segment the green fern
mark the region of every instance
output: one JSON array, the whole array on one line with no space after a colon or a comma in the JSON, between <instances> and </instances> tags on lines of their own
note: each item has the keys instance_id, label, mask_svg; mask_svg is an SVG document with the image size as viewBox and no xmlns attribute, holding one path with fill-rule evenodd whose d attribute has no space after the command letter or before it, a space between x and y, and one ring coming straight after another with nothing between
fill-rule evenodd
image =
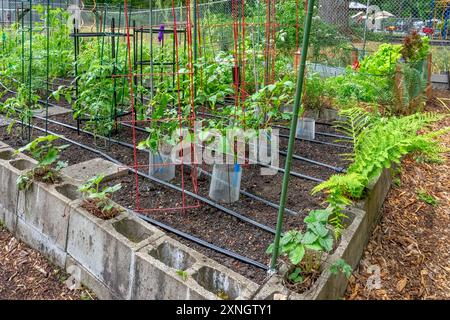
<instances>
[{"instance_id":1,"label":"green fern","mask_svg":"<svg viewBox=\"0 0 450 320\"><path fill-rule=\"evenodd\" d=\"M344 120L339 120L335 122L335 126L336 130L346 136L350 137L354 147L354 150L356 150L362 137L364 133L378 118L378 117L363 109L358 107L349 107L351 108L344 109L339 112L339 114ZM342 154L347 158L353 159L354 153L350 154ZM337 140L343 143L343 141L348 142L347 140Z\"/></svg>"},{"instance_id":2,"label":"green fern","mask_svg":"<svg viewBox=\"0 0 450 320\"><path fill-rule=\"evenodd\" d=\"M443 134L450 131L450 127L432 132L426 132L430 124L443 118L443 116L433 113L419 113L403 117L397 117L383 118L377 115L373 115L361 109L353 108L340 112L347 120L338 124L341 131L351 137L354 143L354 153L351 158L353 162L349 167L346 174L333 176L328 180L320 184L313 189L313 194L324 191L328 196L326 201L333 211L333 217L330 221L338 231L343 228L342 221L345 216L342 210L353 201L362 197L368 184L378 178L385 168L390 168L393 163L399 163L404 155L415 152L423 154L432 159L438 159L441 153L449 150L441 146L437 138ZM421 129L424 133L418 134Z\"/></svg>"}]
</instances>

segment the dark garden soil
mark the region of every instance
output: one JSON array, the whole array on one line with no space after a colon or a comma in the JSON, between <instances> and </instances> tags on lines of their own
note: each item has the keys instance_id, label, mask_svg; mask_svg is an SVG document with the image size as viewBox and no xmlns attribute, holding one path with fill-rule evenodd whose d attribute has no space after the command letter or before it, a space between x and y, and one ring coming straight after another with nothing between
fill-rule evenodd
<instances>
[{"instance_id":1,"label":"dark garden soil","mask_svg":"<svg viewBox=\"0 0 450 320\"><path fill-rule=\"evenodd\" d=\"M183 206L181 193L158 185L144 178L139 178L140 208L151 209L146 214L157 220L196 236L209 242L231 250L265 264L269 263L269 256L264 252L273 239L272 234L228 215L210 206L203 204L198 208L191 209L184 213L180 210L165 210L169 208L179 208ZM311 196L310 191L318 183L293 177L291 178L287 208L301 213L297 216L286 214L284 229L302 228L304 215L311 209L320 207L322 200L321 196ZM242 189L277 203L281 189L282 174L271 176L260 176L260 166L250 165L243 168ZM79 135L73 130L49 123L48 130L100 150L129 165L133 164L133 150L113 144L109 145L99 138L95 139L83 133ZM241 200L237 203L224 206L275 229L277 210L251 198L241 196ZM213 251L197 246L200 251L216 259L220 262L258 283L262 282L267 275L264 271L216 253L211 255ZM113 200L130 209L136 208L135 176L131 174L122 178L109 182L112 184L122 182L122 189L113 196ZM338 156L333 147L308 143L304 143L300 150L306 152L301 156L308 157L334 165L343 165L332 158ZM94 153L76 146L72 145L61 153L61 160L68 161L69 165L94 158L99 156ZM331 170L299 161L294 161L293 171L324 179L335 173ZM0 138L7 143L16 148L26 144L26 140L20 139L20 126L16 125L12 134L8 134L3 126L0 130ZM198 180L198 194L208 197L209 179L204 173ZM123 128L113 138L131 143L131 129ZM184 185L187 190L194 190L189 174L190 168L184 167ZM76 122L68 115L53 116L52 119L75 126ZM139 163L148 164L148 153L138 151ZM189 197L185 197L185 206L196 206L200 203ZM173 183L181 187L181 170L177 170L177 175ZM45 123L41 120L35 120L34 125L43 128ZM43 135L40 131L33 130L33 137ZM138 133L138 139L145 139L145 133ZM318 147L324 147L322 152L314 151ZM189 241L182 241L190 246L194 245ZM63 140L57 144L66 144Z\"/></svg>"},{"instance_id":2,"label":"dark garden soil","mask_svg":"<svg viewBox=\"0 0 450 320\"><path fill-rule=\"evenodd\" d=\"M30 248L23 243L18 241L8 232L0 226L0 300L73 300L87 300L96 299L93 293L85 289L77 290L74 291L69 289L65 282L70 276L62 270L48 262L49 261L38 252Z\"/></svg>"},{"instance_id":3,"label":"dark garden soil","mask_svg":"<svg viewBox=\"0 0 450 320\"><path fill-rule=\"evenodd\" d=\"M81 205L81 207L85 209L90 213L99 218L104 220L108 220L113 218L119 215L122 211L117 206L117 205L109 210L103 210L102 206L99 204L99 200L97 199L84 199Z\"/></svg>"},{"instance_id":4,"label":"dark garden soil","mask_svg":"<svg viewBox=\"0 0 450 320\"><path fill-rule=\"evenodd\" d=\"M345 299L355 300L378 299L450 299L450 190L449 186L450 176L450 157L447 152L444 163L438 164L418 163L413 156L406 157L402 164L401 174L396 179L397 185L391 189L382 209L382 218L372 235L359 265L350 280ZM434 93L434 97L427 105L426 110L447 114L447 118L433 126L435 130L450 126L450 101L446 101L446 108L435 98L450 98L450 91L440 91ZM421 191L437 200L437 205L429 204L420 199L418 195ZM442 137L443 144L446 148L450 148L450 132ZM381 280L379 287L374 287L375 279L378 274Z\"/></svg>"},{"instance_id":5,"label":"dark garden soil","mask_svg":"<svg viewBox=\"0 0 450 320\"><path fill-rule=\"evenodd\" d=\"M214 244L265 264L269 263L269 256L264 252L273 239L271 233L233 217L211 206L199 202L188 196L184 197L184 206L196 206L185 211L167 209L169 208L183 208L183 193L159 185L147 179L139 177L140 209L147 209L143 213L159 221ZM299 212L297 216L286 214L284 222L284 230L303 227L303 218L309 210L321 207L324 195L311 196L311 190L318 182L291 177L286 208ZM283 173L279 173L273 176L264 176L260 174L261 167L256 165L244 165L241 189L278 204L281 189ZM48 123L48 130L78 142L97 149L132 167L134 161L132 149L81 133L56 124ZM257 200L241 195L240 201L224 206L274 229L276 225L277 210ZM295 151L297 155L335 166L345 166L346 162L338 156L346 149L303 141L297 141ZM194 248L237 272L258 283L262 283L266 277L266 272L262 270L180 238L176 237L185 244ZM136 209L136 193L135 174L131 174L108 182L108 184L122 183L122 189L113 195L113 200L130 209ZM336 172L330 169L294 159L292 171L324 180ZM71 145L61 153L61 159L70 165L102 156L75 145ZM16 124L11 134L7 133L5 127L0 127L0 139L15 148L25 145L27 141L21 138L20 125ZM182 180L185 190L194 191L194 184L190 176L190 167L183 166L183 176L179 165L175 177L172 183L182 187ZM119 124L119 130L111 135L112 138L132 144L132 129ZM208 198L209 178L204 173L197 180L198 195ZM51 116L51 119L76 127L76 123L71 114ZM137 151L138 164L148 165L148 152ZM147 133L136 131L137 142L146 139ZM280 138L280 150L287 150L287 139ZM44 120L35 119L32 124L44 128L45 124ZM322 125L321 131L337 133L330 127ZM45 134L40 131L32 130L33 138ZM284 168L284 157L280 156L279 167ZM203 169L211 173L211 166L203 166ZM324 137L326 141L333 142L335 138ZM55 144L66 144L67 142L59 140ZM143 167L138 170L145 171L148 169ZM86 122L81 126L86 130Z\"/></svg>"}]
</instances>

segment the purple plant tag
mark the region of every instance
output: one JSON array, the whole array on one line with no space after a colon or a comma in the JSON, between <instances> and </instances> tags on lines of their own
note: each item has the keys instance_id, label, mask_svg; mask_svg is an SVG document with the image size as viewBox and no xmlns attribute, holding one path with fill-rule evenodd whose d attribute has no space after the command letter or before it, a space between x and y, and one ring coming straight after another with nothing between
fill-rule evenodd
<instances>
[{"instance_id":1,"label":"purple plant tag","mask_svg":"<svg viewBox=\"0 0 450 320\"><path fill-rule=\"evenodd\" d=\"M164 37L164 30L165 28L163 24L161 24L159 30L158 37L158 41L161 42L163 41Z\"/></svg>"}]
</instances>

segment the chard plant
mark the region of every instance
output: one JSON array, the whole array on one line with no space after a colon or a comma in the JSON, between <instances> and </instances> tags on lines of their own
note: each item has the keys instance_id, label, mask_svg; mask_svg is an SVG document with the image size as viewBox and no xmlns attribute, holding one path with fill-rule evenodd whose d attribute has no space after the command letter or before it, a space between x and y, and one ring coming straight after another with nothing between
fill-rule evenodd
<instances>
[{"instance_id":1,"label":"chard plant","mask_svg":"<svg viewBox=\"0 0 450 320\"><path fill-rule=\"evenodd\" d=\"M101 188L100 186L104 178L104 175L96 175L90 179L84 184L77 189L82 193L84 198L83 207L98 217L102 219L108 219L113 217L119 214L120 210L111 199L112 195L116 192L121 189L121 184L117 184L113 186Z\"/></svg>"},{"instance_id":2,"label":"chard plant","mask_svg":"<svg viewBox=\"0 0 450 320\"><path fill-rule=\"evenodd\" d=\"M29 188L34 180L41 181L45 183L52 184L59 182L61 178L59 171L67 165L67 162L58 161L61 151L68 147L68 145L56 146L52 142L60 138L54 135L48 135L37 138L23 147L17 150L16 153L28 151L38 163L35 167L26 173L18 177L17 184L20 190L25 190Z\"/></svg>"}]
</instances>

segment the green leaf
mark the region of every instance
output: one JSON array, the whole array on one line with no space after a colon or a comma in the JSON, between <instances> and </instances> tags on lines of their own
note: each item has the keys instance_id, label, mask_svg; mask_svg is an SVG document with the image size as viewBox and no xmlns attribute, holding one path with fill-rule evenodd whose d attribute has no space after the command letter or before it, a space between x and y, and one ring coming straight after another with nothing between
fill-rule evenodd
<instances>
[{"instance_id":1,"label":"green leaf","mask_svg":"<svg viewBox=\"0 0 450 320\"><path fill-rule=\"evenodd\" d=\"M40 164L45 166L50 165L55 162L58 158L58 153L57 149L53 148L51 148L47 153L44 158L40 161Z\"/></svg>"},{"instance_id":2,"label":"green leaf","mask_svg":"<svg viewBox=\"0 0 450 320\"><path fill-rule=\"evenodd\" d=\"M297 245L294 250L292 250L289 254L289 258L292 264L296 265L300 263L302 260L305 254L305 247L302 245Z\"/></svg>"},{"instance_id":3,"label":"green leaf","mask_svg":"<svg viewBox=\"0 0 450 320\"><path fill-rule=\"evenodd\" d=\"M323 251L323 249L321 245L317 243L315 243L311 244L305 245L306 248L310 250L317 251Z\"/></svg>"},{"instance_id":4,"label":"green leaf","mask_svg":"<svg viewBox=\"0 0 450 320\"><path fill-rule=\"evenodd\" d=\"M266 250L267 255L268 254L272 254L274 249L274 243L270 244Z\"/></svg>"},{"instance_id":5,"label":"green leaf","mask_svg":"<svg viewBox=\"0 0 450 320\"><path fill-rule=\"evenodd\" d=\"M106 194L114 193L121 189L121 184L118 184L114 185L115 186L105 188L102 192Z\"/></svg>"},{"instance_id":6,"label":"green leaf","mask_svg":"<svg viewBox=\"0 0 450 320\"><path fill-rule=\"evenodd\" d=\"M304 234L302 241L303 244L311 244L315 242L318 238L318 235L317 235L312 232L309 232L309 231Z\"/></svg>"},{"instance_id":7,"label":"green leaf","mask_svg":"<svg viewBox=\"0 0 450 320\"><path fill-rule=\"evenodd\" d=\"M319 243L323 248L326 252L330 252L332 250L334 241L332 237L330 236L326 238L319 238Z\"/></svg>"},{"instance_id":8,"label":"green leaf","mask_svg":"<svg viewBox=\"0 0 450 320\"><path fill-rule=\"evenodd\" d=\"M293 272L288 276L288 279L294 282L294 283L298 283L303 282L303 279L301 275L301 269L299 268L295 268Z\"/></svg>"}]
</instances>

